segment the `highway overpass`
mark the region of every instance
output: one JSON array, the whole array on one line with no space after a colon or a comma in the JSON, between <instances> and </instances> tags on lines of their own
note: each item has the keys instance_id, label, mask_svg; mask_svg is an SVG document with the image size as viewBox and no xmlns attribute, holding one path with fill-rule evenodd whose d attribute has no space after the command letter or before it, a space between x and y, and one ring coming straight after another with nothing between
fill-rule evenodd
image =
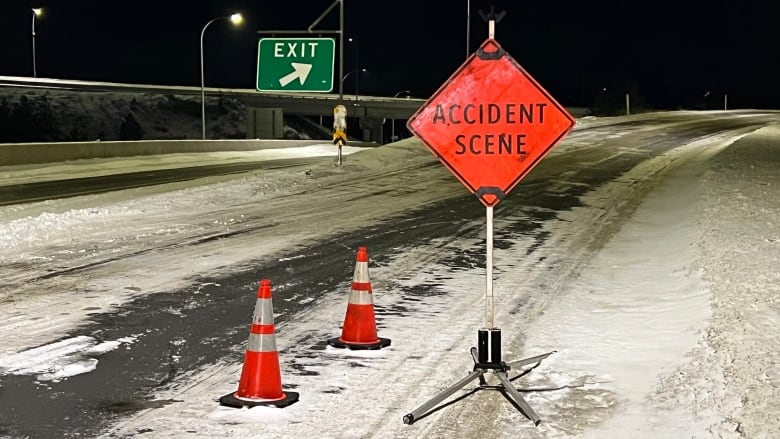
<instances>
[{"instance_id":1,"label":"highway overpass","mask_svg":"<svg viewBox=\"0 0 780 439\"><path fill-rule=\"evenodd\" d=\"M343 102L339 94L298 92L278 93L259 92L253 89L238 89L205 87L205 93L210 96L219 95L235 97L245 104L247 108L264 109L281 108L284 115L315 116L332 116L334 107L341 102L346 106L351 123L358 123L363 134L362 141L369 142L384 143L385 120L397 119L402 124L424 103L425 99L402 97L398 98L343 94ZM0 76L0 87L51 89L79 92L126 92L200 95L201 87L179 86L167 86L143 84L132 84L26 77ZM566 107L576 117L584 115L585 111L581 108Z\"/></svg>"}]
</instances>

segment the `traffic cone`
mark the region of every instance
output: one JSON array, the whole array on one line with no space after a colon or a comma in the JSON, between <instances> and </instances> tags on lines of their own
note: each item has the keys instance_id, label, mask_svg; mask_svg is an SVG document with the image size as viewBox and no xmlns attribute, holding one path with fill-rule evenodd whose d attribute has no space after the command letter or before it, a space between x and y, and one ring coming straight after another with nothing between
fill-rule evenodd
<instances>
[{"instance_id":1,"label":"traffic cone","mask_svg":"<svg viewBox=\"0 0 780 439\"><path fill-rule=\"evenodd\" d=\"M280 366L275 340L275 331L270 280L262 279L258 290L257 299L242 371L237 391L223 396L219 401L221 405L239 408L246 406L252 407L262 405L281 407L285 407L298 401L299 393L282 391Z\"/></svg>"},{"instance_id":2,"label":"traffic cone","mask_svg":"<svg viewBox=\"0 0 780 439\"><path fill-rule=\"evenodd\" d=\"M365 246L360 246L357 253L356 262L350 296L341 336L329 340L330 345L339 348L362 349L379 349L391 345L391 340L386 338L379 338L377 335L372 290L368 272L368 254Z\"/></svg>"}]
</instances>

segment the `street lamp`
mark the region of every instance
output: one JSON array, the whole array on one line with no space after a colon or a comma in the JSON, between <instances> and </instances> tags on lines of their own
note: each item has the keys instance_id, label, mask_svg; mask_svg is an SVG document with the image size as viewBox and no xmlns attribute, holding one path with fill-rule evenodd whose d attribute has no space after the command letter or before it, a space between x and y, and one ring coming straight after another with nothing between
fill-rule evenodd
<instances>
[{"instance_id":1,"label":"street lamp","mask_svg":"<svg viewBox=\"0 0 780 439\"><path fill-rule=\"evenodd\" d=\"M396 140L395 131L395 119L394 117L391 121L391 142L393 142ZM412 94L410 90L404 90L398 92L392 97L397 98L402 94L407 94L407 99L409 98L408 94Z\"/></svg>"},{"instance_id":2,"label":"street lamp","mask_svg":"<svg viewBox=\"0 0 780 439\"><path fill-rule=\"evenodd\" d=\"M345 75L344 76L341 81L342 83L343 84L350 74L356 73L365 72L368 70L364 68L360 69L356 69L352 70ZM358 82L356 78L355 100L356 104L354 105L357 105L358 97ZM357 74L356 77L359 77L359 74Z\"/></svg>"},{"instance_id":3,"label":"street lamp","mask_svg":"<svg viewBox=\"0 0 780 439\"><path fill-rule=\"evenodd\" d=\"M228 19L235 25L240 25L243 21L243 16L239 13L235 13L229 16L218 17L211 20L204 25L200 37L200 62L201 84L201 94L202 138L204 140L206 139L205 106L205 92L204 69L204 54L203 43L205 31L209 25L216 21L224 19Z\"/></svg>"},{"instance_id":4,"label":"street lamp","mask_svg":"<svg viewBox=\"0 0 780 439\"><path fill-rule=\"evenodd\" d=\"M358 43L356 39L350 37L347 42L354 43L355 55L355 59L354 68L357 69L359 68L359 50ZM361 75L355 75L355 80L356 100L357 100L359 77Z\"/></svg>"},{"instance_id":5,"label":"street lamp","mask_svg":"<svg viewBox=\"0 0 780 439\"><path fill-rule=\"evenodd\" d=\"M36 59L35 38L35 27L36 17L41 16L43 9L41 8L33 8L32 11L32 51L33 73L33 77L37 77Z\"/></svg>"}]
</instances>

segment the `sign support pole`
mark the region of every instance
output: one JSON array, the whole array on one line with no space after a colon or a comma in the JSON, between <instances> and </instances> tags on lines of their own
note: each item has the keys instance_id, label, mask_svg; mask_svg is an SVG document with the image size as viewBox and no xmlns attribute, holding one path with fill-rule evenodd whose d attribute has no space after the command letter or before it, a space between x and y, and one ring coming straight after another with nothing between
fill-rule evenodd
<instances>
[{"instance_id":1,"label":"sign support pole","mask_svg":"<svg viewBox=\"0 0 780 439\"><path fill-rule=\"evenodd\" d=\"M425 416L439 404L474 380L479 380L479 389L487 388L488 384L484 374L492 371L500 383L498 386L488 386L492 389L499 388L507 399L524 414L536 426L542 421L515 387L507 375L510 369L541 362L555 351L508 363L501 360L501 330L495 326L493 284L493 208L505 195L500 187L483 186L474 191L486 207L486 280L485 303L485 327L478 329L477 347L472 347L469 351L474 362L473 370L468 375L403 417L404 424L411 424ZM505 15L505 11L497 13L492 6L489 14L479 13L489 26L489 40L494 40L495 24Z\"/></svg>"},{"instance_id":2,"label":"sign support pole","mask_svg":"<svg viewBox=\"0 0 780 439\"><path fill-rule=\"evenodd\" d=\"M493 289L493 206L488 206L486 209L486 291L485 299L486 315L486 329L494 329L494 312Z\"/></svg>"},{"instance_id":3,"label":"sign support pole","mask_svg":"<svg viewBox=\"0 0 780 439\"><path fill-rule=\"evenodd\" d=\"M478 379L480 388L495 388L495 386L489 386L484 375L491 370L498 380L506 398L522 411L536 427L542 420L514 386L508 376L508 370L531 364L537 364L555 352L555 351L508 363L501 360L501 329L494 327L494 308L492 279L493 265L493 206L486 206L486 289L485 300L486 323L485 328L478 329L478 340L477 347L470 348L470 353L474 362L474 368L468 375L403 417L403 422L409 425L427 415L432 409L472 381Z\"/></svg>"}]
</instances>

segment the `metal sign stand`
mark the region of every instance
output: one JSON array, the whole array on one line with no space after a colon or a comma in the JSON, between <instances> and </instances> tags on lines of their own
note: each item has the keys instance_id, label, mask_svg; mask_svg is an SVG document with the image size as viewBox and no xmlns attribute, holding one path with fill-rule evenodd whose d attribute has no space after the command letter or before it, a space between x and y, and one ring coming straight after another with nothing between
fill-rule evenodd
<instances>
[{"instance_id":1,"label":"metal sign stand","mask_svg":"<svg viewBox=\"0 0 780 439\"><path fill-rule=\"evenodd\" d=\"M501 329L494 327L493 272L493 206L486 206L486 293L485 297L486 315L486 326L478 330L478 345L469 349L474 362L473 371L468 375L403 417L403 422L410 425L425 415L432 409L462 388L474 380L479 379L480 389L487 388L495 388L495 386L489 386L484 375L491 371L499 380L501 389L506 397L528 417L535 426L539 424L540 418L512 384L508 376L509 370L527 365L541 362L555 351L508 363L501 360ZM495 22L501 19L505 15L503 11L497 16L491 7L491 13L487 16L480 11L480 15L489 23L489 38L494 39ZM501 198L501 191L495 191L485 187L485 191L492 193Z\"/></svg>"},{"instance_id":2,"label":"metal sign stand","mask_svg":"<svg viewBox=\"0 0 780 439\"><path fill-rule=\"evenodd\" d=\"M487 278L485 302L486 308L486 327L478 330L478 345L469 349L474 362L473 371L467 376L403 417L403 422L410 425L419 419L444 400L474 380L479 379L480 388L494 388L488 385L484 375L490 371L497 377L505 394L536 426L541 420L535 412L511 383L508 374L509 370L531 364L538 363L555 352L554 351L528 358L507 363L501 360L501 330L493 326L493 314L494 310L492 280L493 226L493 207L486 207L487 227L487 243L486 274Z\"/></svg>"}]
</instances>

